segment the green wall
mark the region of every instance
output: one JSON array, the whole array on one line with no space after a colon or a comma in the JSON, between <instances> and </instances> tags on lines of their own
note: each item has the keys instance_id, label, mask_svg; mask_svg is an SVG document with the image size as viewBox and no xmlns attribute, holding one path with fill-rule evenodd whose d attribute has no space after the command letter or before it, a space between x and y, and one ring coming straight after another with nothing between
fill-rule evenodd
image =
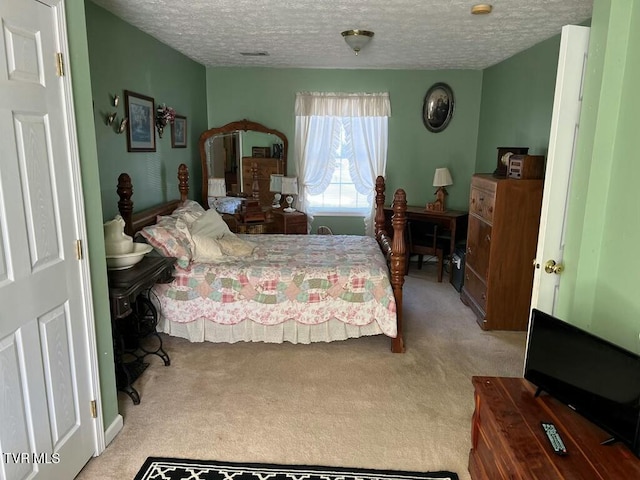
<instances>
[{"instance_id":1,"label":"green wall","mask_svg":"<svg viewBox=\"0 0 640 480\"><path fill-rule=\"evenodd\" d=\"M118 19L90 1L66 3L70 57L69 62L72 74L88 237L87 246L91 267L91 277L104 427L109 428L118 416L118 408L108 295L103 230L102 226L104 219L112 218L117 212L116 183L120 172L130 173L133 179L135 208L142 209L177 196L177 164L188 163L191 173L192 198L200 198L200 164L196 138L206 127L206 106L205 69L201 66ZM124 113L124 88L145 94L175 108L179 114L187 115L189 146L185 149L171 149L169 132L157 141L157 151L153 153L126 153L126 135L118 135L104 122L105 113L113 110L110 95L119 94L122 100L117 110L119 119Z\"/></svg>"},{"instance_id":2,"label":"green wall","mask_svg":"<svg viewBox=\"0 0 640 480\"><path fill-rule=\"evenodd\" d=\"M113 344L108 296L101 199L99 193L100 180L99 176L95 128L93 118L88 46L84 6L83 2L65 2L70 55L69 64L73 81L73 92L82 180L82 184L86 216L88 257L90 262L92 295L95 323L102 407L102 417L105 429L110 427L118 415L118 406L114 367Z\"/></svg>"},{"instance_id":3,"label":"green wall","mask_svg":"<svg viewBox=\"0 0 640 480\"><path fill-rule=\"evenodd\" d=\"M567 273L561 284L559 309L569 320L630 350L640 353L640 298L637 287L640 258L633 254L640 241L640 206L635 192L640 181L640 164L637 160L637 113L640 106L640 93L637 87L640 81L640 5L632 0L595 0L582 113L575 172L572 180L565 261Z\"/></svg>"},{"instance_id":4,"label":"green wall","mask_svg":"<svg viewBox=\"0 0 640 480\"><path fill-rule=\"evenodd\" d=\"M235 120L246 119L259 122L284 133L289 140L288 163L288 175L294 175L294 105L296 92L307 91L374 92L389 91L393 113L389 120L389 138L387 172L387 191L390 196L398 187L406 190L409 204L422 205L434 200L433 175L437 167L449 167L455 184L448 188L448 207L454 209L466 209L471 175L475 172L476 150L482 76L482 71L460 70L428 71L382 70L277 69L263 68L207 68L207 99L209 128L220 126ZM426 129L422 121L422 110L425 93L436 82L447 82L454 91L455 111L451 123L442 133L432 133ZM324 224L333 227L334 233L364 234L364 227L361 218L317 217L314 225Z\"/></svg>"},{"instance_id":5,"label":"green wall","mask_svg":"<svg viewBox=\"0 0 640 480\"><path fill-rule=\"evenodd\" d=\"M547 155L560 41L561 36L557 35L496 65L484 70L476 166L476 172L493 172L497 163L497 146L517 147L529 147L529 154Z\"/></svg>"},{"instance_id":6,"label":"green wall","mask_svg":"<svg viewBox=\"0 0 640 480\"><path fill-rule=\"evenodd\" d=\"M204 67L130 25L92 2L87 0L85 4L94 109L94 117L100 175L100 187L105 221L117 214L116 188L118 175L124 171L131 176L134 188L134 210L141 210L178 196L177 182L177 166L186 162L190 171L190 198L201 198L201 180L198 146L198 138L201 132L206 129L206 73ZM170 128L166 128L162 138L156 137L156 152L127 152L126 133L116 135L114 125L108 126L105 119L108 112L118 111L118 122L125 114L124 89L154 98L156 106L163 103L174 108L177 113L187 117L187 148L172 148ZM120 104L115 108L111 102L114 94L120 95Z\"/></svg>"}]
</instances>

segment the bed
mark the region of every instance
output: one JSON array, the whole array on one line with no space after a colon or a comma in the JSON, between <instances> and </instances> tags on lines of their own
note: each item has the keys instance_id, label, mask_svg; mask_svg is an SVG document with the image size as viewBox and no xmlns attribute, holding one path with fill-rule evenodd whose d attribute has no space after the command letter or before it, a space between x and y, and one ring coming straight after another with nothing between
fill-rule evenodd
<instances>
[{"instance_id":1,"label":"bed","mask_svg":"<svg viewBox=\"0 0 640 480\"><path fill-rule=\"evenodd\" d=\"M406 268L405 226L406 196L401 188L394 193L391 232L386 231L384 211L385 195L384 177L377 177L376 184L375 237L344 235L284 235L278 234L248 235L220 233L216 210L206 210L188 197L188 169L183 163L178 170L178 186L180 198L138 213L133 211L131 178L124 172L118 179L119 211L125 222L125 233L150 242L158 253L177 258L173 282L153 286L152 295L159 311L158 331L198 342L202 341L231 343L245 341L305 343L334 341L379 334L391 337L391 350L399 354L405 350L402 328L402 290ZM209 258L202 255L212 238L221 255Z\"/></svg>"}]
</instances>

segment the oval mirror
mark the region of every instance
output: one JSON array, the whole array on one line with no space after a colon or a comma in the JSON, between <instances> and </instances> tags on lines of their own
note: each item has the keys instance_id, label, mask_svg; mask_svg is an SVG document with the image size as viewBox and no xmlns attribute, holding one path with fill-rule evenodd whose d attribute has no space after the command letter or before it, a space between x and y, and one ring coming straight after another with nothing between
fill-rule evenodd
<instances>
[{"instance_id":1,"label":"oval mirror","mask_svg":"<svg viewBox=\"0 0 640 480\"><path fill-rule=\"evenodd\" d=\"M449 123L452 117L454 109L454 99L452 90L446 83L436 83L426 93L423 106L423 121L427 129L432 132L439 132L445 129Z\"/></svg>"}]
</instances>

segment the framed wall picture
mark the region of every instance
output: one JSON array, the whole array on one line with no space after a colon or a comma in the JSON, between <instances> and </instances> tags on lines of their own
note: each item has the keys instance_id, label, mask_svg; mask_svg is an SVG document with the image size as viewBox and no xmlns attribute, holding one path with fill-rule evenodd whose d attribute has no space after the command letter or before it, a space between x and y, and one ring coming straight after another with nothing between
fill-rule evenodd
<instances>
[{"instance_id":1,"label":"framed wall picture","mask_svg":"<svg viewBox=\"0 0 640 480\"><path fill-rule=\"evenodd\" d=\"M178 115L176 113L174 121L171 126L171 143L173 148L186 148L187 144L187 121L186 116Z\"/></svg>"},{"instance_id":2,"label":"framed wall picture","mask_svg":"<svg viewBox=\"0 0 640 480\"><path fill-rule=\"evenodd\" d=\"M152 152L156 151L155 133L155 107L153 98L140 94L125 90L125 109L128 120L127 137L127 150L130 152Z\"/></svg>"}]
</instances>

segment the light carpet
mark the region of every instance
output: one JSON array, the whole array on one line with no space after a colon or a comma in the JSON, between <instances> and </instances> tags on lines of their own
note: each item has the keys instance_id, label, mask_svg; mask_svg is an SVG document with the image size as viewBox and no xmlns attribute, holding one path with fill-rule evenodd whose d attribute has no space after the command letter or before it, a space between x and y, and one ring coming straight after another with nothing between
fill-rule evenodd
<instances>
[{"instance_id":1,"label":"light carpet","mask_svg":"<svg viewBox=\"0 0 640 480\"><path fill-rule=\"evenodd\" d=\"M522 377L526 336L524 332L485 332L480 329L471 310L460 301L458 292L447 282L435 282L435 267L431 264L418 271L413 267L405 282L404 301L406 354L391 354L389 338L383 336L367 337L340 342L305 345L248 343L226 344L194 343L162 335L172 363L167 368L155 355L148 358L151 364L136 384L142 403L134 406L127 395L119 393L120 411L124 418L124 427L103 454L88 463L76 479L132 479L147 457L209 458L233 462L270 463L292 465L330 465L338 467L427 472L441 470L457 472L461 480L470 479L467 468L470 445L470 427L474 404L471 376L478 375Z\"/></svg>"}]
</instances>

